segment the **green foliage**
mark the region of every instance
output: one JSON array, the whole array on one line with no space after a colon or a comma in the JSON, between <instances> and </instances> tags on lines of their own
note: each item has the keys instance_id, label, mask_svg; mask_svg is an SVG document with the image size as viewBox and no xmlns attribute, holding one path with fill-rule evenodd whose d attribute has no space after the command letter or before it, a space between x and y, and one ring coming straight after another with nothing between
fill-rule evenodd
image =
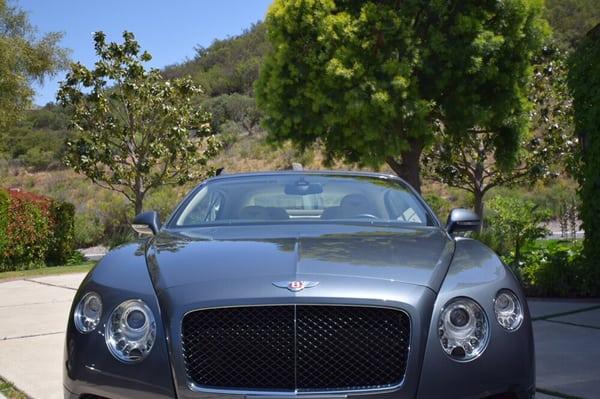
<instances>
[{"instance_id":1,"label":"green foliage","mask_svg":"<svg viewBox=\"0 0 600 399\"><path fill-rule=\"evenodd\" d=\"M54 169L63 167L61 160L65 146L65 140L72 135L67 129L68 117L61 109L51 103L42 108L28 111L22 121L10 128L0 132L0 155L8 160L11 166L23 166L32 171Z\"/></svg>"},{"instance_id":2,"label":"green foliage","mask_svg":"<svg viewBox=\"0 0 600 399\"><path fill-rule=\"evenodd\" d=\"M53 201L49 209L49 216L52 222L52 237L49 248L48 253L46 257L48 261L54 264L66 264L74 252L75 232L75 209L74 205L67 202Z\"/></svg>"},{"instance_id":3,"label":"green foliage","mask_svg":"<svg viewBox=\"0 0 600 399\"><path fill-rule=\"evenodd\" d=\"M163 74L168 78L190 76L206 90L206 94L212 97L227 94L238 93L250 96L253 92L253 85L258 76L258 72L264 57L270 48L266 35L266 26L259 22L246 31L242 35L222 40L216 40L208 48L198 47L196 56L193 60L165 68Z\"/></svg>"},{"instance_id":4,"label":"green foliage","mask_svg":"<svg viewBox=\"0 0 600 399\"><path fill-rule=\"evenodd\" d=\"M534 76L529 86L529 96L534 106L531 113L531 125L535 128L523 137L513 165L508 167L496 161L494 154L497 133L484 127L471 128L468 134L462 136L452 135L442 130L436 134L436 142L427 153L424 159L427 175L431 178L468 192L473 196L475 212L483 218L484 198L489 191L497 187L521 185L530 187L539 180L547 181L558 177L565 169L576 169L573 155L576 151L577 141L573 133L571 110L571 100L566 87L566 79L565 54L557 49L545 47L535 59Z\"/></svg>"},{"instance_id":5,"label":"green foliage","mask_svg":"<svg viewBox=\"0 0 600 399\"><path fill-rule=\"evenodd\" d=\"M30 106L33 93L32 82L36 80L41 81L46 76L55 74L64 64L66 57L66 52L57 45L62 38L62 33L48 33L40 38L36 38L36 28L31 25L25 12L14 6L9 5L6 0L0 0L0 129L14 124Z\"/></svg>"},{"instance_id":6,"label":"green foliage","mask_svg":"<svg viewBox=\"0 0 600 399\"><path fill-rule=\"evenodd\" d=\"M74 244L77 248L84 248L96 245L102 242L105 237L104 233L105 227L103 221L95 211L91 210L86 210L76 213L74 221L74 235L75 239Z\"/></svg>"},{"instance_id":7,"label":"green foliage","mask_svg":"<svg viewBox=\"0 0 600 399\"><path fill-rule=\"evenodd\" d=\"M260 120L262 116L256 105L254 98L241 94L235 93L230 95L222 95L206 100L202 104L211 115L212 118L211 125L212 130L216 133L221 133L224 131L223 126L232 122L235 123L248 134L254 134L256 129L258 129Z\"/></svg>"},{"instance_id":8,"label":"green foliage","mask_svg":"<svg viewBox=\"0 0 600 399\"><path fill-rule=\"evenodd\" d=\"M522 265L522 250L546 235L548 231L540 225L549 218L549 212L540 209L534 202L520 200L513 197L497 197L490 201L490 213L486 220L487 227L478 238L487 244L503 257L509 265L517 268Z\"/></svg>"},{"instance_id":9,"label":"green foliage","mask_svg":"<svg viewBox=\"0 0 600 399\"><path fill-rule=\"evenodd\" d=\"M555 37L562 46L574 48L585 36L587 32L600 22L600 6L597 0L546 0L546 16L553 29Z\"/></svg>"},{"instance_id":10,"label":"green foliage","mask_svg":"<svg viewBox=\"0 0 600 399\"><path fill-rule=\"evenodd\" d=\"M73 251L66 261L65 264L67 266L75 266L83 264L87 262L88 262L85 256L79 251Z\"/></svg>"},{"instance_id":11,"label":"green foliage","mask_svg":"<svg viewBox=\"0 0 600 399\"><path fill-rule=\"evenodd\" d=\"M443 224L450 213L453 207L451 203L438 195L433 193L424 194L424 198L427 203L432 209Z\"/></svg>"},{"instance_id":12,"label":"green foliage","mask_svg":"<svg viewBox=\"0 0 600 399\"><path fill-rule=\"evenodd\" d=\"M0 271L21 270L38 267L46 263L58 264L67 262L73 252L74 230L73 225L74 205L64 202L54 201L46 197L36 195L31 193L16 191L7 192L2 190L0 194Z\"/></svg>"},{"instance_id":13,"label":"green foliage","mask_svg":"<svg viewBox=\"0 0 600 399\"><path fill-rule=\"evenodd\" d=\"M531 71L531 57L540 46L547 28L541 18L542 2L537 0L515 0L499 2L469 3L407 1L400 3L393 1L276 0L265 18L273 51L267 57L256 87L258 104L266 115L265 124L272 140L282 142L290 139L302 147L309 147L320 138L328 156L375 167L386 161L399 174L418 171L420 151L432 138L432 133L442 125L450 134L463 135L472 126L486 126L496 133L493 142L497 161L510 165L527 124L528 105L526 83ZM414 186L420 183L418 175L405 176ZM399 155L403 156L402 163L411 162L408 169L394 159Z\"/></svg>"},{"instance_id":14,"label":"green foliage","mask_svg":"<svg viewBox=\"0 0 600 399\"><path fill-rule=\"evenodd\" d=\"M161 221L164 222L174 209L175 207L181 199L181 195L179 195L171 189L167 187L158 190L153 193L149 197L147 201L147 207L158 212L160 217Z\"/></svg>"},{"instance_id":15,"label":"green foliage","mask_svg":"<svg viewBox=\"0 0 600 399\"><path fill-rule=\"evenodd\" d=\"M589 296L594 294L591 289L588 272L582 259L582 247L581 242L556 241L553 240L531 246L523 255L522 266L518 271L528 295L535 296L554 296L562 297Z\"/></svg>"},{"instance_id":16,"label":"green foliage","mask_svg":"<svg viewBox=\"0 0 600 399\"><path fill-rule=\"evenodd\" d=\"M58 97L61 104L72 108L72 125L78 133L77 138L67 144L66 163L76 171L84 174L96 184L121 193L133 204L136 213L141 212L146 194L162 185L180 185L192 180L196 180L210 173L207 163L218 151L219 145L209 128L209 115L193 105L192 99L201 93L200 88L187 77L166 81L157 69L146 70L143 65L152 58L148 52L142 52L132 33L124 32L122 44L107 43L104 33L98 31L94 36L96 52L99 58L92 71L79 63L73 64L70 72L61 86Z\"/></svg>"},{"instance_id":17,"label":"green foliage","mask_svg":"<svg viewBox=\"0 0 600 399\"><path fill-rule=\"evenodd\" d=\"M590 265L590 280L595 282L596 292L600 293L600 234L600 171L600 108L597 104L600 104L600 27L596 27L579 46L570 59L569 85L573 94L573 100L575 123L575 129L582 145L581 158L581 165L578 176L580 184L580 195L582 203L580 213L585 233L584 248L584 255Z\"/></svg>"},{"instance_id":18,"label":"green foliage","mask_svg":"<svg viewBox=\"0 0 600 399\"><path fill-rule=\"evenodd\" d=\"M7 243L0 257L0 271L19 270L43 266L49 247L52 230L49 212L50 201L46 198L33 195L28 193L10 192L10 200L7 231Z\"/></svg>"},{"instance_id":19,"label":"green foliage","mask_svg":"<svg viewBox=\"0 0 600 399\"><path fill-rule=\"evenodd\" d=\"M4 190L0 190L0 267L3 262L2 260L2 256L8 243L8 229L9 215L10 199L8 193Z\"/></svg>"}]
</instances>

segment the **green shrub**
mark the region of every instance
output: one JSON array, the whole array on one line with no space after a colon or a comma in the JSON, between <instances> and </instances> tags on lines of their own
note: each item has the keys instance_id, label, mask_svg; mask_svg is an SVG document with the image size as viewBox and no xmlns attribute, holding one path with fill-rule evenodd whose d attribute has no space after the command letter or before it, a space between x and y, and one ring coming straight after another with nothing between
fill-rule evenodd
<instances>
[{"instance_id":1,"label":"green shrub","mask_svg":"<svg viewBox=\"0 0 600 399\"><path fill-rule=\"evenodd\" d=\"M434 212L442 223L445 223L448 216L453 207L451 203L440 196L434 193L424 194L424 199Z\"/></svg>"},{"instance_id":2,"label":"green shrub","mask_svg":"<svg viewBox=\"0 0 600 399\"><path fill-rule=\"evenodd\" d=\"M74 209L73 205L63 202L54 202L49 198L25 192L15 191L8 192L0 190L0 271L21 270L43 266L46 262L57 263L63 263L67 261L73 252L73 244L74 236L73 225Z\"/></svg>"},{"instance_id":3,"label":"green shrub","mask_svg":"<svg viewBox=\"0 0 600 399\"><path fill-rule=\"evenodd\" d=\"M51 222L49 215L50 200L44 197L22 192L10 192L10 203L8 216L7 237L7 244L4 249L1 270L20 270L43 266L49 247L51 235Z\"/></svg>"},{"instance_id":4,"label":"green shrub","mask_svg":"<svg viewBox=\"0 0 600 399\"><path fill-rule=\"evenodd\" d=\"M582 257L582 245L580 241L572 242L550 240L536 243L523 253L522 267L517 270L528 295L537 296L548 296L571 297L588 296L593 295L589 281L587 268Z\"/></svg>"},{"instance_id":5,"label":"green shrub","mask_svg":"<svg viewBox=\"0 0 600 399\"><path fill-rule=\"evenodd\" d=\"M10 202L8 192L0 189L0 268L2 267L1 265L3 262L3 253L8 241L7 233L8 225L8 217Z\"/></svg>"},{"instance_id":6,"label":"green shrub","mask_svg":"<svg viewBox=\"0 0 600 399\"><path fill-rule=\"evenodd\" d=\"M533 202L512 197L497 197L489 202L489 209L485 231L478 238L504 257L505 261L514 267L519 267L521 263L522 252L530 245L547 234L547 230L540 225L550 217L549 212L542 210Z\"/></svg>"},{"instance_id":7,"label":"green shrub","mask_svg":"<svg viewBox=\"0 0 600 399\"><path fill-rule=\"evenodd\" d=\"M68 265L79 265L84 263L87 261L85 257L81 252L77 251L73 251L72 253L67 260L65 264Z\"/></svg>"},{"instance_id":8,"label":"green shrub","mask_svg":"<svg viewBox=\"0 0 600 399\"><path fill-rule=\"evenodd\" d=\"M75 215L75 207L71 204L67 202L54 201L49 209L50 213L50 217L53 224L51 244L48 252L47 259L49 263L58 264L65 264L74 251L75 235L74 219Z\"/></svg>"},{"instance_id":9,"label":"green shrub","mask_svg":"<svg viewBox=\"0 0 600 399\"><path fill-rule=\"evenodd\" d=\"M573 105L575 125L575 132L581 143L579 157L580 162L575 171L581 186L579 190L581 201L580 214L585 235L584 244L584 255L588 264L589 282L595 286L594 290L600 295L600 159L600 114L598 105L600 101L600 29L594 28L579 44L575 52L571 54L569 62L569 85L573 98Z\"/></svg>"},{"instance_id":10,"label":"green shrub","mask_svg":"<svg viewBox=\"0 0 600 399\"><path fill-rule=\"evenodd\" d=\"M87 209L76 214L74 222L74 244L76 248L83 248L96 245L102 241L104 236L104 224L96 212Z\"/></svg>"}]
</instances>

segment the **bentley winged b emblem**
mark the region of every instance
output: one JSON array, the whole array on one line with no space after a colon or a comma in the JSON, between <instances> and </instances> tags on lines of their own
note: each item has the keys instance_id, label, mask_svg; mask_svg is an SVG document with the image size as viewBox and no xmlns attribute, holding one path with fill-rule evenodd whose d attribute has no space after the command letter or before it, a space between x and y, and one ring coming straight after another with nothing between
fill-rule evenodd
<instances>
[{"instance_id":1,"label":"bentley winged b emblem","mask_svg":"<svg viewBox=\"0 0 600 399\"><path fill-rule=\"evenodd\" d=\"M273 282L273 285L280 288L284 288L289 290L293 292L298 292L303 290L307 288L311 288L319 285L319 282L311 281L280 281L276 282Z\"/></svg>"}]
</instances>

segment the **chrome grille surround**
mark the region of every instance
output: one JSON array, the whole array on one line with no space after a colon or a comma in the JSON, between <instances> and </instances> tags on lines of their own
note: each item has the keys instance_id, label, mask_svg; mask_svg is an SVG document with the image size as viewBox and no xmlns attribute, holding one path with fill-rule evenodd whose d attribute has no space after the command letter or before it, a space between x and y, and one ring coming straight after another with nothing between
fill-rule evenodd
<instances>
[{"instance_id":1,"label":"chrome grille surround","mask_svg":"<svg viewBox=\"0 0 600 399\"><path fill-rule=\"evenodd\" d=\"M282 304L213 308L190 311L183 316L181 333L184 364L190 388L198 392L239 394L244 393L259 393L288 395L298 393L314 394L351 393L391 390L401 387L406 370L411 336L411 323L408 313L398 308L340 304Z\"/></svg>"}]
</instances>

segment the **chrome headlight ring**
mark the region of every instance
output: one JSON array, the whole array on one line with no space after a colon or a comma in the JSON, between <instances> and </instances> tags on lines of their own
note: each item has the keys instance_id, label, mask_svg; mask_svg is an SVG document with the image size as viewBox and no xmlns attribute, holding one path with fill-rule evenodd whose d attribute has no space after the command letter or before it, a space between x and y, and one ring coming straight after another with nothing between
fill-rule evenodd
<instances>
[{"instance_id":1,"label":"chrome headlight ring","mask_svg":"<svg viewBox=\"0 0 600 399\"><path fill-rule=\"evenodd\" d=\"M102 314L103 305L100 295L94 292L88 292L81 298L74 311L73 315L75 328L82 334L87 334L95 330L99 324Z\"/></svg>"},{"instance_id":2,"label":"chrome headlight ring","mask_svg":"<svg viewBox=\"0 0 600 399\"><path fill-rule=\"evenodd\" d=\"M474 360L484 352L488 345L490 333L490 328L488 320L484 310L477 302L469 298L463 297L450 299L442 309L438 318L438 335L442 348L447 355L455 361L464 362Z\"/></svg>"},{"instance_id":3,"label":"chrome headlight ring","mask_svg":"<svg viewBox=\"0 0 600 399\"><path fill-rule=\"evenodd\" d=\"M156 322L152 311L141 299L126 300L115 308L106 322L105 339L108 348L111 353L116 359L125 363L135 363L140 362L148 356L153 347L156 337Z\"/></svg>"},{"instance_id":4,"label":"chrome headlight ring","mask_svg":"<svg viewBox=\"0 0 600 399\"><path fill-rule=\"evenodd\" d=\"M501 327L510 332L513 332L519 329L523 323L524 317L524 310L523 306L515 293L507 289L501 289L496 295L494 301L494 310L497 321Z\"/></svg>"}]
</instances>

